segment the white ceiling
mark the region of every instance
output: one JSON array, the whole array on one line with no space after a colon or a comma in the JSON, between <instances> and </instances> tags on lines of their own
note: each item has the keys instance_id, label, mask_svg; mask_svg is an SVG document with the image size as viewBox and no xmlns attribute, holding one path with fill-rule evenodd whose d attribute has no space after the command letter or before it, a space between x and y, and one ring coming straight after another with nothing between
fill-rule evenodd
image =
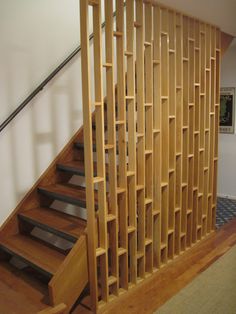
<instances>
[{"instance_id":1,"label":"white ceiling","mask_svg":"<svg viewBox=\"0 0 236 314\"><path fill-rule=\"evenodd\" d=\"M160 3L165 4L176 9L200 19L207 21L220 27L222 31L223 31L236 37L236 0L160 0Z\"/></svg>"}]
</instances>

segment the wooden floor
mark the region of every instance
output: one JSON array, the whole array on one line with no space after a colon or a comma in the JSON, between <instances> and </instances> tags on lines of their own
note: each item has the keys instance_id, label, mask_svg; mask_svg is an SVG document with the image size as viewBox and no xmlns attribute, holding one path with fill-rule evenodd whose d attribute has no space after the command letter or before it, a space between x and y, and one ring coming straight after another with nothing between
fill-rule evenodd
<instances>
[{"instance_id":1,"label":"wooden floor","mask_svg":"<svg viewBox=\"0 0 236 314\"><path fill-rule=\"evenodd\" d=\"M139 285L109 304L105 308L101 309L101 313L121 314L121 305L122 307L122 314L127 313L131 314L134 313L144 314L152 313L190 282L200 273L206 269L220 257L229 250L232 246L236 244L236 218L219 230L213 233L200 243L197 244L170 263L144 282ZM89 309L80 305L73 311L73 314L87 314L92 312ZM87 299L84 303L88 303Z\"/></svg>"}]
</instances>

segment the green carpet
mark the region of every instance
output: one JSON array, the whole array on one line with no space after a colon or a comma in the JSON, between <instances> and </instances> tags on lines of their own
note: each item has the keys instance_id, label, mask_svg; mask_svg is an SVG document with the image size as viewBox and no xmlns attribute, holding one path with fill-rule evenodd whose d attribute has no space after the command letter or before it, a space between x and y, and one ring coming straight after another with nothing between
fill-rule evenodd
<instances>
[{"instance_id":1,"label":"green carpet","mask_svg":"<svg viewBox=\"0 0 236 314\"><path fill-rule=\"evenodd\" d=\"M205 271L199 275L189 284L157 310L154 314L236 314L236 245Z\"/></svg>"}]
</instances>

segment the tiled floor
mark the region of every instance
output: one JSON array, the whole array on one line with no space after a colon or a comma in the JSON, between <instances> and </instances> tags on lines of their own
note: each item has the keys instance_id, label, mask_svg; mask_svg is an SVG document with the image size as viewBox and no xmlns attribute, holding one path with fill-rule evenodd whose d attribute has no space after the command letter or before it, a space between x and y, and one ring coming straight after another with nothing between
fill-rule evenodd
<instances>
[{"instance_id":1,"label":"tiled floor","mask_svg":"<svg viewBox=\"0 0 236 314\"><path fill-rule=\"evenodd\" d=\"M233 218L236 217L236 200L234 200L226 198L222 198L218 197L217 203L216 220L216 227L219 228Z\"/></svg>"}]
</instances>

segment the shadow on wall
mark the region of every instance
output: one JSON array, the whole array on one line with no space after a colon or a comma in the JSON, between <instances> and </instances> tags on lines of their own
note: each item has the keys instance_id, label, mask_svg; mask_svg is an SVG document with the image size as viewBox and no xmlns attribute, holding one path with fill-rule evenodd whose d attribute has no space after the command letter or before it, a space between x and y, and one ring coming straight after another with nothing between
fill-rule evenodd
<instances>
[{"instance_id":1,"label":"shadow on wall","mask_svg":"<svg viewBox=\"0 0 236 314\"><path fill-rule=\"evenodd\" d=\"M0 135L0 226L19 202L72 136L79 128L82 124L82 106L80 57L77 57L50 83L44 89L15 119ZM9 73L7 91L8 99L8 103L11 104L11 95L14 90L12 86L13 79ZM29 70L29 87L30 85L32 72Z\"/></svg>"}]
</instances>

